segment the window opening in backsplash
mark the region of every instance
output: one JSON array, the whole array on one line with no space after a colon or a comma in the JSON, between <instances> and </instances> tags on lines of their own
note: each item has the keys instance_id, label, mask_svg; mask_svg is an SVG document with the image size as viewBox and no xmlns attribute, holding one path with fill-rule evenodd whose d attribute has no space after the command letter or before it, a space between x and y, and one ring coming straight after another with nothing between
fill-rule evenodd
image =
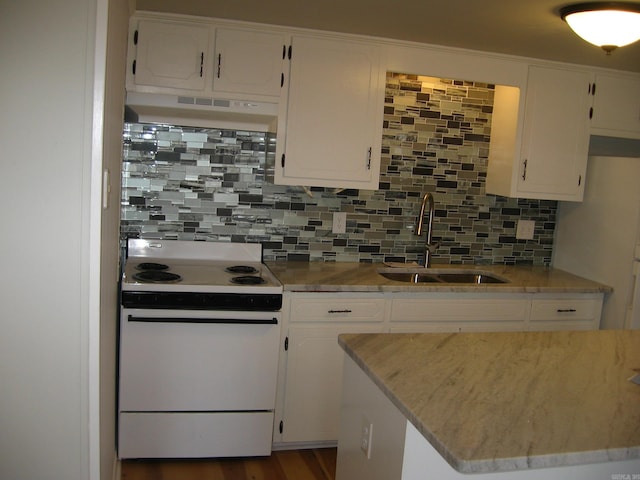
<instances>
[{"instance_id":1,"label":"window opening in backsplash","mask_svg":"<svg viewBox=\"0 0 640 480\"><path fill-rule=\"evenodd\" d=\"M262 242L265 260L339 261L374 262L390 261L411 262L422 258L425 239L412 234L423 193L431 192L436 200L433 238L441 244L432 257L432 264L549 264L551 260L557 201L514 199L490 195L484 193L494 88L487 84L388 72L385 93L380 184L378 191L311 188L312 197L301 187L279 186L266 181L275 155L275 135L256 132L131 123L124 125L121 237L135 237L209 241ZM516 240L515 232L518 219L535 220L536 228L533 240ZM347 228L344 234L331 234L332 212L347 212Z\"/></svg>"}]
</instances>

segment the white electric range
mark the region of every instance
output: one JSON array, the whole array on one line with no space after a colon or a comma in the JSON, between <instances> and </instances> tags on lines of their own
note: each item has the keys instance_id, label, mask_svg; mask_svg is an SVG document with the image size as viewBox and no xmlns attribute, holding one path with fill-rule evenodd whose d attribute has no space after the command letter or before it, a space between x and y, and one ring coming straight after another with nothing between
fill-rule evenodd
<instances>
[{"instance_id":1,"label":"white electric range","mask_svg":"<svg viewBox=\"0 0 640 480\"><path fill-rule=\"evenodd\" d=\"M118 450L120 458L190 458L270 455L276 388L282 300L282 285L261 261L262 245L251 244L130 239L121 287L121 305L119 365L119 415Z\"/></svg>"}]
</instances>

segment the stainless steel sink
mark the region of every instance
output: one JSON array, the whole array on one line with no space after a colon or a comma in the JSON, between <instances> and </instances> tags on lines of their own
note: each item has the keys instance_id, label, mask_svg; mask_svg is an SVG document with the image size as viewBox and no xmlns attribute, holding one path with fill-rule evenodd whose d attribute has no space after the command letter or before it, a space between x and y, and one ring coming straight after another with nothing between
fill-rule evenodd
<instances>
[{"instance_id":1,"label":"stainless steel sink","mask_svg":"<svg viewBox=\"0 0 640 480\"><path fill-rule=\"evenodd\" d=\"M440 279L445 283L472 283L476 284L493 283L507 283L507 280L487 273L448 273L446 274L440 274L436 277Z\"/></svg>"},{"instance_id":2,"label":"stainless steel sink","mask_svg":"<svg viewBox=\"0 0 640 480\"><path fill-rule=\"evenodd\" d=\"M378 270L378 273L389 280L407 283L436 283L475 284L497 284L508 283L508 280L489 272L473 270L430 269L383 268Z\"/></svg>"},{"instance_id":3,"label":"stainless steel sink","mask_svg":"<svg viewBox=\"0 0 640 480\"><path fill-rule=\"evenodd\" d=\"M390 280L403 282L418 283L440 283L440 280L436 276L420 273L412 272L379 272L382 276Z\"/></svg>"}]
</instances>

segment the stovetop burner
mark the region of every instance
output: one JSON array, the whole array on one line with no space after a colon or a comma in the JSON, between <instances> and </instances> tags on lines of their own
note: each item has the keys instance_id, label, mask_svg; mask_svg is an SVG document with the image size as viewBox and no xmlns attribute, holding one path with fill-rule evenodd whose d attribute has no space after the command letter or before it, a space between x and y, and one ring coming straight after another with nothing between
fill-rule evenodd
<instances>
[{"instance_id":1,"label":"stovetop burner","mask_svg":"<svg viewBox=\"0 0 640 480\"><path fill-rule=\"evenodd\" d=\"M255 267L246 265L236 265L234 266L230 266L224 269L226 271L230 273L243 274L248 274L257 273L258 271Z\"/></svg>"},{"instance_id":2,"label":"stovetop burner","mask_svg":"<svg viewBox=\"0 0 640 480\"><path fill-rule=\"evenodd\" d=\"M231 280L232 283L242 285L257 285L265 283L265 280L261 277L249 275L234 277Z\"/></svg>"},{"instance_id":3,"label":"stovetop burner","mask_svg":"<svg viewBox=\"0 0 640 480\"><path fill-rule=\"evenodd\" d=\"M152 262L142 262L135 267L139 270L145 270L160 271L169 269L169 266L165 264Z\"/></svg>"},{"instance_id":4,"label":"stovetop burner","mask_svg":"<svg viewBox=\"0 0 640 480\"><path fill-rule=\"evenodd\" d=\"M145 283L173 283L181 281L182 277L179 275L161 270L145 270L134 274L133 277L137 281Z\"/></svg>"}]
</instances>

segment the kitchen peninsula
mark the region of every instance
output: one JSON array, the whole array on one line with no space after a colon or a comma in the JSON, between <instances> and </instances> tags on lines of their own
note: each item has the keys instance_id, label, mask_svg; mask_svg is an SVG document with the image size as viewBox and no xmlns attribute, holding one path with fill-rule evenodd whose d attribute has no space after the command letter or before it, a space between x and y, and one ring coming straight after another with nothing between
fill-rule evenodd
<instances>
[{"instance_id":1,"label":"kitchen peninsula","mask_svg":"<svg viewBox=\"0 0 640 480\"><path fill-rule=\"evenodd\" d=\"M638 478L640 468L640 386L628 381L640 367L640 331L597 331L413 334L347 334L339 336L339 343L346 352L341 428L338 449L337 480L356 478L413 480L425 478L470 478L466 474L474 474L483 479L522 478Z\"/></svg>"}]
</instances>

